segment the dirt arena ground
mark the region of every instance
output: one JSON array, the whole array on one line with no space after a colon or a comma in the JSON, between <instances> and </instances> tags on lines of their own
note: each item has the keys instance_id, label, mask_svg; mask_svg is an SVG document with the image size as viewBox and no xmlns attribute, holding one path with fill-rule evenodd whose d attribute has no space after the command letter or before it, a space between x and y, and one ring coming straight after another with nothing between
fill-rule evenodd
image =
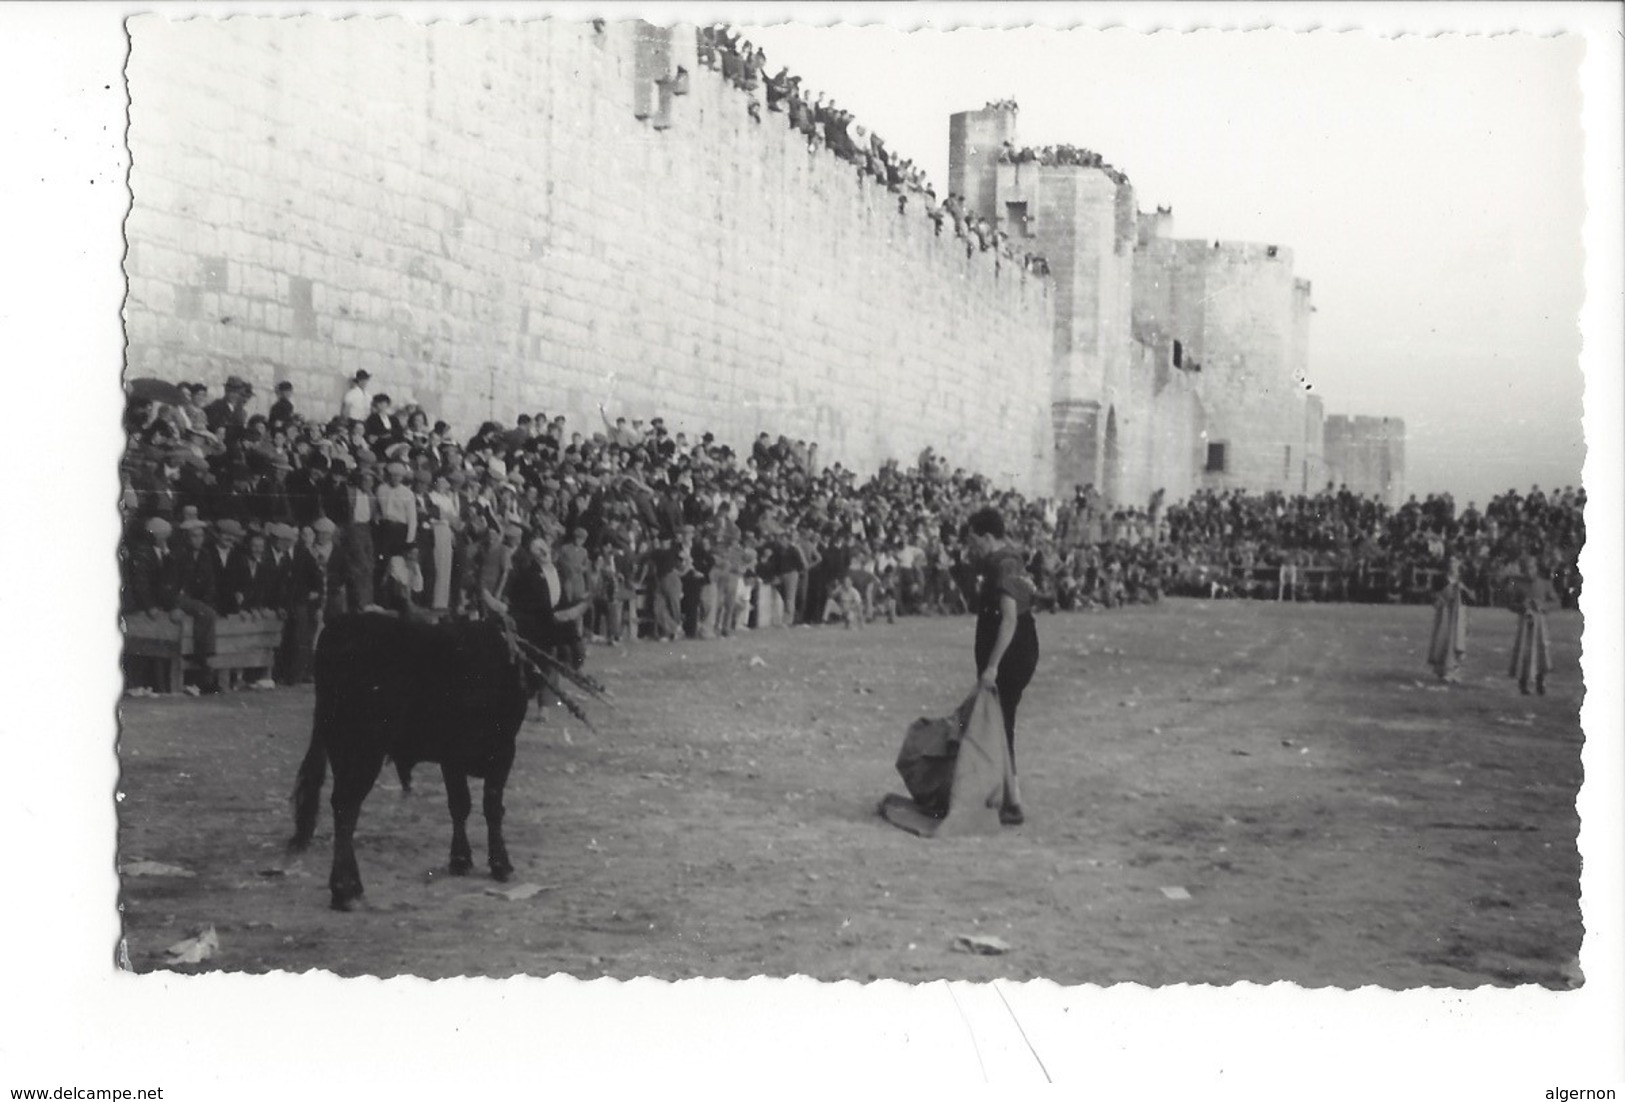
<instances>
[{"instance_id":1,"label":"dirt arena ground","mask_svg":"<svg viewBox=\"0 0 1625 1102\"><path fill-rule=\"evenodd\" d=\"M1504 675L1514 621L1509 612L1472 611L1465 683L1437 686L1423 662L1432 609L1182 601L1105 613L1041 616L1042 666L1024 704L1018 751L1029 823L994 837L921 841L876 817L878 798L901 787L892 765L908 721L949 711L972 685L970 619L914 619L861 631L796 629L669 647L593 648L589 665L618 694L618 711L598 710L595 734L557 714L525 726L507 801L514 881L545 889L521 902L488 895L477 789L470 832L478 871L465 879L445 875L449 828L438 770L422 765L407 799L388 768L364 808L357 840L368 909L341 915L326 908L331 816L325 804L315 847L296 861L284 855L292 780L308 739L312 692L296 688L199 699L126 701L122 711L121 860L167 862L195 875L122 878L128 961L135 970L325 970L350 975L808 976L824 980L1049 978L1065 984L1291 982L1309 986L1574 986L1580 941L1576 798L1581 781L1579 614L1551 617L1557 664L1548 695L1523 697ZM165 948L212 924L220 951L202 965L167 965ZM1012 947L999 957L953 951L955 934L996 934Z\"/></svg>"}]
</instances>

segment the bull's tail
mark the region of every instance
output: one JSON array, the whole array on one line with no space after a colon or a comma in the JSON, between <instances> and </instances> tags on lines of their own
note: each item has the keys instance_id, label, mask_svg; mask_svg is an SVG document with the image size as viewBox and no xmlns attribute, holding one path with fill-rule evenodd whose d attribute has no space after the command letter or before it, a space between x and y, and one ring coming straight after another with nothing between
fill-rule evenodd
<instances>
[{"instance_id":1,"label":"bull's tail","mask_svg":"<svg viewBox=\"0 0 1625 1102\"><path fill-rule=\"evenodd\" d=\"M295 826L295 832L288 844L290 850L299 851L304 849L312 839L320 807L321 792L325 782L328 762L327 741L327 729L331 721L318 695L310 745L299 769L292 798Z\"/></svg>"}]
</instances>

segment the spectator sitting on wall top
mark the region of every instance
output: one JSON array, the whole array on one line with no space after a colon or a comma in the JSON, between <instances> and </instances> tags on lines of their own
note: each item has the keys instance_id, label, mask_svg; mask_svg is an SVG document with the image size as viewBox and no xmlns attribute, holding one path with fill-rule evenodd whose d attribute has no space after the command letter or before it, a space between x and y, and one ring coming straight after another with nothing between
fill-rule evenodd
<instances>
[{"instance_id":1,"label":"spectator sitting on wall top","mask_svg":"<svg viewBox=\"0 0 1625 1102\"><path fill-rule=\"evenodd\" d=\"M368 371L362 369L355 372L350 386L342 398L340 416L351 422L362 422L368 417L370 404L366 390L366 386L371 377Z\"/></svg>"}]
</instances>

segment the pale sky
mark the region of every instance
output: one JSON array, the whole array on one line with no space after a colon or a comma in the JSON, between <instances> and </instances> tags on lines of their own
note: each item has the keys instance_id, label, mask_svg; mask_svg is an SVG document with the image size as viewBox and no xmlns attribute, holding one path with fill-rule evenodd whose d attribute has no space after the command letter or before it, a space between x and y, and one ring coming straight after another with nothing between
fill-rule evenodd
<instances>
[{"instance_id":1,"label":"pale sky","mask_svg":"<svg viewBox=\"0 0 1625 1102\"><path fill-rule=\"evenodd\" d=\"M1583 300L1581 101L1577 75L1584 48L1579 38L1491 37L1381 38L1361 32L1207 31L1186 34L1041 28L902 31L886 25L817 27L787 24L744 30L767 51L770 72L784 64L878 132L895 152L913 158L946 193L948 115L1008 97L1020 103L1019 141L1033 145L1068 142L1093 149L1130 176L1141 209L1172 206L1175 236L1275 242L1295 251L1297 275L1314 283L1309 378L1330 412L1400 416L1407 422L1408 490L1483 499L1510 486L1578 484L1584 454L1578 314Z\"/></svg>"}]
</instances>

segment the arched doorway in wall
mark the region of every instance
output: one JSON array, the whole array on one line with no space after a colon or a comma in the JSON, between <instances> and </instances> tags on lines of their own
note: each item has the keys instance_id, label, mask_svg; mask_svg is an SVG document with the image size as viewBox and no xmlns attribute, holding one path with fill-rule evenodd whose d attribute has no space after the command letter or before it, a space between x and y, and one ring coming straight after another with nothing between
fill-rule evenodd
<instances>
[{"instance_id":1,"label":"arched doorway in wall","mask_svg":"<svg viewBox=\"0 0 1625 1102\"><path fill-rule=\"evenodd\" d=\"M1115 407L1109 409L1104 441L1104 450L1102 466L1102 493L1106 501L1114 507L1120 504L1121 486L1121 458Z\"/></svg>"}]
</instances>

